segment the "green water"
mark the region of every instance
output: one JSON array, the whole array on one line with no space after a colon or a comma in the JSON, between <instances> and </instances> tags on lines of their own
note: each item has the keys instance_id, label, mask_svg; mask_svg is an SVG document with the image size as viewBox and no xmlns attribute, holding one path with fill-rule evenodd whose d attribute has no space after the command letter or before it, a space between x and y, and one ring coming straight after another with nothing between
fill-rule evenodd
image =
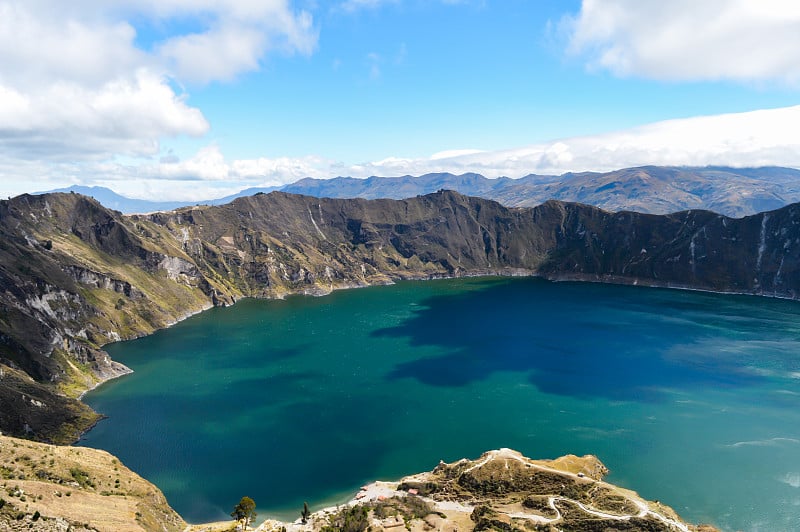
<instances>
[{"instance_id":1,"label":"green water","mask_svg":"<svg viewBox=\"0 0 800 532\"><path fill-rule=\"evenodd\" d=\"M552 458L568 453L598 455L611 470L609 480L671 505L687 520L712 523L726 530L775 531L800 529L800 303L752 297L579 283L552 283L536 279L477 279L417 282L337 292L327 297L293 297L283 301L243 301L231 308L211 310L146 338L108 346L110 354L136 371L87 395L86 402L109 417L85 436L83 445L107 449L161 488L174 508L192 523L225 518L243 494L256 500L260 515L296 519L305 500L314 508L345 500L367 481L396 478L498 447L512 447L533 458Z\"/></svg>"}]
</instances>

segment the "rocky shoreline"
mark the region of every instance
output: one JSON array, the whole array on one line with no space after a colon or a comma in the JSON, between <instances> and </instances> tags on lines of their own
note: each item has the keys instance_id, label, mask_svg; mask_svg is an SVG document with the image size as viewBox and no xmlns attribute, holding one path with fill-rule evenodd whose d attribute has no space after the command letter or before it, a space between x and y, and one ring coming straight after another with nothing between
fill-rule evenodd
<instances>
[{"instance_id":1,"label":"rocky shoreline","mask_svg":"<svg viewBox=\"0 0 800 532\"><path fill-rule=\"evenodd\" d=\"M450 464L442 462L430 472L412 475L395 482L379 481L363 486L353 499L340 506L325 508L290 523L268 519L255 528L255 532L313 532L344 529L384 531L405 529L411 531L502 530L508 531L539 530L586 531L599 530L667 532L716 532L711 525L693 525L685 522L670 508L658 502L646 501L634 492L602 481L608 470L596 457L568 455L554 460L532 460L511 449L499 449L485 453L475 460L463 459ZM204 525L196 525L187 530L199 532Z\"/></svg>"},{"instance_id":2,"label":"rocky shoreline","mask_svg":"<svg viewBox=\"0 0 800 532\"><path fill-rule=\"evenodd\" d=\"M490 450L474 460L463 459L452 463L440 462L432 471L408 476L396 482L377 481L364 486L349 502L310 513L304 521L284 522L268 519L251 529L257 532L399 531L405 529L413 532L490 530L521 531L580 531L717 532L711 525L691 525L662 503L643 500L637 493L602 481L608 471L596 457L568 455L554 460L532 460L511 449ZM144 532L158 529L169 532L232 532L238 528L234 520L188 526L170 506L159 489L124 466L119 460L105 451L44 444L0 436L0 464L7 488L0 500L0 530L38 530L48 532Z\"/></svg>"}]
</instances>

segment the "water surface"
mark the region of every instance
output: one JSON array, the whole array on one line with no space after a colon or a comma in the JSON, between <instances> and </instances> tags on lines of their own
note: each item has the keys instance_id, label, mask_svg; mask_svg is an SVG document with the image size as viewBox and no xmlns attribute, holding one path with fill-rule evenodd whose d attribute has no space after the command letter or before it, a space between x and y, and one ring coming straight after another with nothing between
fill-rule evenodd
<instances>
[{"instance_id":1,"label":"water surface","mask_svg":"<svg viewBox=\"0 0 800 532\"><path fill-rule=\"evenodd\" d=\"M304 501L315 507L343 501L369 480L397 478L493 448L512 447L533 458L552 458L568 453L597 455L612 471L608 479L672 506L687 520L712 523L726 530L800 530L800 303L762 298L582 283L552 283L537 279L478 279L417 282L337 292L324 298L292 297L282 301L243 301L228 309L213 309L146 338L107 346L112 356L136 371L87 395L86 402L109 417L86 435L83 444L108 450L162 489L173 507L191 523L225 518L243 494L255 498L260 515L296 519Z\"/></svg>"}]
</instances>

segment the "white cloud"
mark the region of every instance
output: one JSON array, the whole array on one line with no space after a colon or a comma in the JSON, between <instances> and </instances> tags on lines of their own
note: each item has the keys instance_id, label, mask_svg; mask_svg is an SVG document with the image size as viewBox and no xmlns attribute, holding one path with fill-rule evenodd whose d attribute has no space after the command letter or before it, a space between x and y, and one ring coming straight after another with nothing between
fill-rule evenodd
<instances>
[{"instance_id":1,"label":"white cloud","mask_svg":"<svg viewBox=\"0 0 800 532\"><path fill-rule=\"evenodd\" d=\"M13 85L22 90L57 80L61 82L76 82L88 87L100 85L118 76L125 75L132 68L145 62L145 56L133 46L136 31L124 21L108 21L102 24L93 24L91 20L83 20L59 13L59 6L32 1L28 2L0 2L0 82Z\"/></svg>"},{"instance_id":2,"label":"white cloud","mask_svg":"<svg viewBox=\"0 0 800 532\"><path fill-rule=\"evenodd\" d=\"M376 8L386 4L396 4L400 2L400 0L346 0L339 5L339 9L349 12L358 11L356 10L365 9Z\"/></svg>"},{"instance_id":3,"label":"white cloud","mask_svg":"<svg viewBox=\"0 0 800 532\"><path fill-rule=\"evenodd\" d=\"M663 80L716 80L725 79L741 81L775 80L791 84L800 84L800 3L792 0L672 0L584 0L577 16L565 18L565 25L570 36L569 52L586 56L591 67L605 69L622 76L630 75Z\"/></svg>"},{"instance_id":4,"label":"white cloud","mask_svg":"<svg viewBox=\"0 0 800 532\"><path fill-rule=\"evenodd\" d=\"M429 157L430 160L449 159L461 156L473 155L483 153L485 152L483 150L463 149L456 149L452 150L447 150L435 153Z\"/></svg>"},{"instance_id":5,"label":"white cloud","mask_svg":"<svg viewBox=\"0 0 800 532\"><path fill-rule=\"evenodd\" d=\"M254 2L212 2L216 19L206 32L176 36L161 44L157 50L178 77L187 81L206 82L214 80L230 80L240 73L258 70L265 54L271 50L278 49L288 52L311 53L315 48L318 36L309 13L302 11L296 14L291 11L284 0Z\"/></svg>"},{"instance_id":6,"label":"white cloud","mask_svg":"<svg viewBox=\"0 0 800 532\"><path fill-rule=\"evenodd\" d=\"M184 161L164 162L144 168L144 174L153 177L157 176L173 179L252 183L247 186L271 186L285 184L326 171L333 162L316 157L296 158L281 157L272 159L264 157L253 159L245 159L228 162L218 146L210 145L198 151L196 155Z\"/></svg>"},{"instance_id":7,"label":"white cloud","mask_svg":"<svg viewBox=\"0 0 800 532\"><path fill-rule=\"evenodd\" d=\"M182 161L173 156L162 157L157 163L149 161L141 164L126 164L104 161L83 163L78 172L73 165L56 162L48 166L38 165L36 169L47 168L47 174L64 176L60 179L49 179L33 189L46 190L72 184L95 185L105 186L130 197L154 199L175 199L191 201L215 198L231 194L245 188L277 186L293 182L308 176L328 175L337 164L333 161L313 156L301 158L267 158L228 160L216 145L210 145L201 149L193 156ZM15 194L31 190L31 184L21 190L0 190L0 194ZM7 167L0 158L0 184Z\"/></svg>"},{"instance_id":8,"label":"white cloud","mask_svg":"<svg viewBox=\"0 0 800 532\"><path fill-rule=\"evenodd\" d=\"M556 175L571 171L607 171L621 168L646 165L704 166L713 165L752 167L773 165L800 168L800 106L666 121L602 135L562 139L515 149L497 151L449 150L416 159L393 156L377 161L355 164L312 156L297 158L263 158L229 161L216 145L201 149L195 156L181 161L172 156L163 157L161 161L136 165L102 162L89 162L79 165L56 161L31 163L18 167L0 156L0 195L14 194L34 189L43 190L71 184L101 184L134 197L197 200L223 196L248 187L281 185L307 177L328 178L342 175L354 177L416 175L432 172L477 172L489 177L520 177L532 173ZM40 184L34 180L39 174L52 176Z\"/></svg>"},{"instance_id":9,"label":"white cloud","mask_svg":"<svg viewBox=\"0 0 800 532\"><path fill-rule=\"evenodd\" d=\"M144 70L140 70L130 79L118 78L96 88L86 87L74 82L61 81L25 92L0 84L0 148L6 157L14 157L22 160L37 159L75 159L106 157L110 154L151 155L158 153L158 140L160 136L186 134L200 136L208 130L209 125L199 110L188 106L163 81Z\"/></svg>"},{"instance_id":10,"label":"white cloud","mask_svg":"<svg viewBox=\"0 0 800 532\"><path fill-rule=\"evenodd\" d=\"M621 168L645 165L683 165L690 166L723 165L744 167L774 165L800 168L800 128L795 127L800 121L800 105L792 107L664 121L626 130L599 135L564 139L508 150L459 154L447 157L440 153L427 159L413 160L387 160L360 166L364 174L375 173L385 175L395 172L423 173L436 171L465 172L478 172L490 177L506 176L519 177L532 173L547 174L559 174L572 171L607 171Z\"/></svg>"},{"instance_id":11,"label":"white cloud","mask_svg":"<svg viewBox=\"0 0 800 532\"><path fill-rule=\"evenodd\" d=\"M210 128L201 111L188 105L186 96L173 87L184 82L205 82L230 79L243 72L259 69L264 56L271 51L310 53L316 45L317 36L309 13L293 11L286 0L73 0L0 0L0 150L7 161L16 159L18 164L40 160L109 160L121 156L148 156L158 154L160 140L165 136L203 136ZM136 30L127 20L138 20L168 28L170 19L196 22L200 29L195 33L168 36L145 50L138 46Z\"/></svg>"}]
</instances>

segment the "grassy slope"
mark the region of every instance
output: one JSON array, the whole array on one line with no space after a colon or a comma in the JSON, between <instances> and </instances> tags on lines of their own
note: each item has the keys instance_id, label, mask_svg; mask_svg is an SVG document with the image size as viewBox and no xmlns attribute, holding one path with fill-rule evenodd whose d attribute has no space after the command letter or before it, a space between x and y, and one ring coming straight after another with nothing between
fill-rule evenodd
<instances>
[{"instance_id":1,"label":"grassy slope","mask_svg":"<svg viewBox=\"0 0 800 532\"><path fill-rule=\"evenodd\" d=\"M288 293L324 293L337 288L390 282L395 279L506 273L537 273L548 277L673 286L798 297L800 293L800 206L735 221L703 210L660 216L624 212L615 214L584 205L548 202L532 209L508 209L495 202L443 192L405 200L337 200L278 193L241 198L220 207L190 207L171 212L126 217L78 194L23 195L0 204L0 293L0 365L29 375L37 384L36 409L16 378L0 382L0 397L23 408L0 414L0 428L8 433L59 442L73 440L77 430L92 425L91 413L76 403L52 398L55 392L72 399L102 381L126 372L100 349L108 342L148 334L209 306L229 304L242 297L281 297ZM67 403L75 415L64 415Z\"/></svg>"},{"instance_id":2,"label":"grassy slope","mask_svg":"<svg viewBox=\"0 0 800 532\"><path fill-rule=\"evenodd\" d=\"M2 485L0 496L5 502L0 513L0 530L18 521L31 522L36 511L42 516L31 529L36 529L50 518L62 518L74 525L86 524L88 529L113 532L137 532L153 530L178 531L184 529L185 523L169 506L159 489L130 470L107 452L87 448L63 447L0 436L0 473Z\"/></svg>"}]
</instances>

